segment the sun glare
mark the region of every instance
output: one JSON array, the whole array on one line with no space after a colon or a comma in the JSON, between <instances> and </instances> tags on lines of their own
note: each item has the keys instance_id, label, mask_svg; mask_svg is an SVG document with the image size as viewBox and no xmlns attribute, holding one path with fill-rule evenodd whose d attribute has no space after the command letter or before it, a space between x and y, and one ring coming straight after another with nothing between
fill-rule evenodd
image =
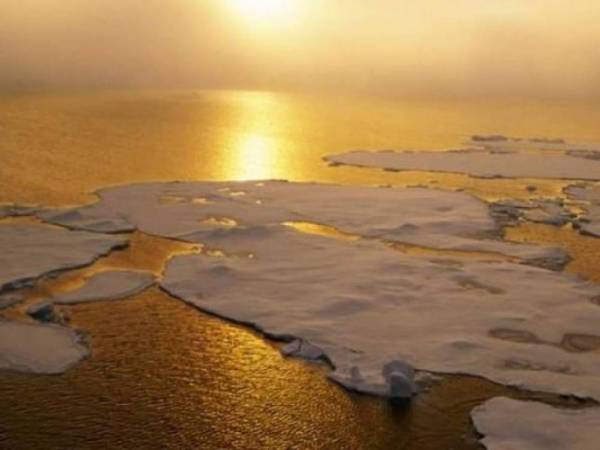
<instances>
[{"instance_id":1,"label":"sun glare","mask_svg":"<svg viewBox=\"0 0 600 450\"><path fill-rule=\"evenodd\" d=\"M294 14L294 10L293 6L294 0L227 0L232 8L243 18L250 21L258 23L274 23L291 19Z\"/></svg>"}]
</instances>

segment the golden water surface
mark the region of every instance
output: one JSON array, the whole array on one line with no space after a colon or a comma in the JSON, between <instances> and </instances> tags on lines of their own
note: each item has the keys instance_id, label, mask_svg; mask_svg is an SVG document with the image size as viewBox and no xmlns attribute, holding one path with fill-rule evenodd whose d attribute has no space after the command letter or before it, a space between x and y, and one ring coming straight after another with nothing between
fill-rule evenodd
<instances>
[{"instance_id":1,"label":"golden water surface","mask_svg":"<svg viewBox=\"0 0 600 450\"><path fill-rule=\"evenodd\" d=\"M0 94L0 201L59 204L89 201L83 194L107 185L150 180L193 180L280 179L372 184L418 184L436 182L447 186L462 187L493 197L509 193L523 197L526 183L502 180L478 180L459 175L438 175L410 172L398 174L347 168L330 168L320 160L323 155L355 149L441 149L459 147L473 134L499 133L514 136L560 137L577 142L600 142L600 105L580 103L552 103L530 100L383 99L249 92L171 92L167 93L23 94ZM557 192L553 183L540 182L542 194Z\"/></svg>"}]
</instances>

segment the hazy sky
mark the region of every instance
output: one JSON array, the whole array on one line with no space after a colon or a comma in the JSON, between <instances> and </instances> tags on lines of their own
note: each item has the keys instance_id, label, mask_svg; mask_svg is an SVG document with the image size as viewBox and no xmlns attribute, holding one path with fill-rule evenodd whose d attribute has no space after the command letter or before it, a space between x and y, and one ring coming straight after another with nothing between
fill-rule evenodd
<instances>
[{"instance_id":1,"label":"hazy sky","mask_svg":"<svg viewBox=\"0 0 600 450\"><path fill-rule=\"evenodd\" d=\"M0 0L0 85L63 85L84 86L201 87L279 89L327 88L398 93L420 92L555 95L600 95L600 0L147 0Z\"/></svg>"}]
</instances>

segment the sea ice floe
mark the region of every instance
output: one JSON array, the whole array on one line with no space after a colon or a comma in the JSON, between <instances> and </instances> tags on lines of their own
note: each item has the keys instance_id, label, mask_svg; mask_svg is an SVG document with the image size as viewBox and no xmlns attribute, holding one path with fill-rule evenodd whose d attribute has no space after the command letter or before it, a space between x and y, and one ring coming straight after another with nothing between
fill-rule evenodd
<instances>
[{"instance_id":1,"label":"sea ice floe","mask_svg":"<svg viewBox=\"0 0 600 450\"><path fill-rule=\"evenodd\" d=\"M570 212L562 201L558 200L534 200L527 202L511 200L504 200L491 205L492 213L501 221L506 224L515 224L518 219L523 219L531 222L547 224L557 226L562 226L574 221L576 216Z\"/></svg>"},{"instance_id":2,"label":"sea ice floe","mask_svg":"<svg viewBox=\"0 0 600 450\"><path fill-rule=\"evenodd\" d=\"M502 383L536 390L600 398L600 358L597 352L598 299L600 288L569 275L508 261L492 262L463 255L431 252L420 256L391 250L388 241L399 241L434 249L501 253L521 262L552 261L565 256L559 249L508 243L499 238L501 227L491 214L487 204L466 193L417 188L407 189L354 187L281 182L195 183L142 183L101 190L98 203L69 211L67 221L52 219L63 226L79 227L76 217L93 231L135 229L154 235L198 243L224 251L174 257L168 264L161 287L192 305L230 320L248 324L277 339L295 343L283 349L287 354L330 362L336 368L329 377L348 388L377 395L397 397L412 394L416 388L411 373L398 367L410 367L431 372L473 374ZM341 240L299 232L285 225L293 222L323 225L358 238ZM103 223L99 229L90 228L91 223Z\"/></svg>"},{"instance_id":3,"label":"sea ice floe","mask_svg":"<svg viewBox=\"0 0 600 450\"><path fill-rule=\"evenodd\" d=\"M520 401L502 397L497 397L474 409L471 415L475 427L484 437L482 443L488 450L595 450L599 448L598 437L598 429L600 429L600 408L570 409L560 409L542 403L526 401Z\"/></svg>"},{"instance_id":4,"label":"sea ice floe","mask_svg":"<svg viewBox=\"0 0 600 450\"><path fill-rule=\"evenodd\" d=\"M437 151L354 151L325 157L326 161L337 164L402 171L409 170L461 173L484 178L504 177L509 178L540 178L586 180L600 180L600 147L571 144L558 140L518 140L493 136L487 139L480 137L473 142L477 147L459 150Z\"/></svg>"},{"instance_id":5,"label":"sea ice floe","mask_svg":"<svg viewBox=\"0 0 600 450\"><path fill-rule=\"evenodd\" d=\"M579 225L583 231L593 236L600 237L600 185L598 184L588 186L571 186L566 189L566 192L569 197L574 200L586 202L585 209L586 211Z\"/></svg>"},{"instance_id":6,"label":"sea ice floe","mask_svg":"<svg viewBox=\"0 0 600 450\"><path fill-rule=\"evenodd\" d=\"M15 288L46 274L62 270L88 265L100 256L108 253L114 248L125 246L127 242L127 238L77 231L73 231L42 225L20 224L0 224L0 291L10 288Z\"/></svg>"},{"instance_id":7,"label":"sea ice floe","mask_svg":"<svg viewBox=\"0 0 600 450\"><path fill-rule=\"evenodd\" d=\"M105 271L94 275L86 281L85 285L78 289L64 294L51 297L50 301L57 304L73 304L93 302L97 301L116 300L131 296L140 292L151 286L155 281L155 276L148 272L134 271Z\"/></svg>"},{"instance_id":8,"label":"sea ice floe","mask_svg":"<svg viewBox=\"0 0 600 450\"><path fill-rule=\"evenodd\" d=\"M89 350L83 342L82 335L77 331L57 325L43 324L31 324L5 320L0 318L0 370L8 370L28 373L45 374L60 374L84 358L89 354Z\"/></svg>"},{"instance_id":9,"label":"sea ice floe","mask_svg":"<svg viewBox=\"0 0 600 450\"><path fill-rule=\"evenodd\" d=\"M516 245L499 240L500 226L491 216L487 204L468 194L420 188L405 189L355 187L302 183L270 182L198 183L149 183L100 190L98 203L68 212L69 220L63 221L60 215L55 215L52 222L81 229L79 223L70 219L77 216L88 229L91 218L104 225L95 231L127 229L136 228L145 233L219 247L230 252L261 251L249 245L252 236L265 233L266 227L280 227L287 222L310 222L323 224L368 238L376 238L447 250L493 252L528 260L537 261L545 259L559 263L566 261L562 250L530 245ZM174 203L161 200L166 196L184 199ZM198 198L206 199L203 203L194 202ZM242 191L246 195L230 195Z\"/></svg>"},{"instance_id":10,"label":"sea ice floe","mask_svg":"<svg viewBox=\"0 0 600 450\"><path fill-rule=\"evenodd\" d=\"M500 383L534 390L575 395L600 399L600 362L598 328L600 309L592 300L600 294L600 288L567 275L539 268L505 262L488 263L464 259L450 266L445 259L411 256L395 253L379 242L361 240L348 242L268 227L262 233L248 236L247 248L261 250L255 259L215 258L205 255L177 256L169 262L161 286L171 294L205 311L255 328L276 339L290 340L300 338L309 343L310 358L320 357L319 349L336 368L329 377L350 389L385 396L393 395L387 369L392 361L404 361L416 369L435 372L478 375Z\"/></svg>"},{"instance_id":11,"label":"sea ice floe","mask_svg":"<svg viewBox=\"0 0 600 450\"><path fill-rule=\"evenodd\" d=\"M41 225L12 224L0 226L0 286L4 288L16 288L45 274L90 264L99 256L107 253L112 249L127 244L126 238L79 231L72 231ZM27 324L0 319L0 369L34 373L54 374L63 372L88 354L88 349L82 341L81 334L76 331L56 325ZM120 271L109 271L94 275L81 289L50 299L57 303L67 304L120 298L139 292L154 283L154 275L144 272ZM29 307L27 313L42 323L58 320L51 303L43 302ZM2 296L1 307L9 306L23 299L19 295L9 292Z\"/></svg>"}]
</instances>

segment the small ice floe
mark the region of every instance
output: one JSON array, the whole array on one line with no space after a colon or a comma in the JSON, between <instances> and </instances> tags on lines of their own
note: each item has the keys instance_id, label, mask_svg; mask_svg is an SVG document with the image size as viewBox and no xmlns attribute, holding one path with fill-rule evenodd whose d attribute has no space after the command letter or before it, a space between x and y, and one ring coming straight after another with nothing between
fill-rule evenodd
<instances>
[{"instance_id":1,"label":"small ice floe","mask_svg":"<svg viewBox=\"0 0 600 450\"><path fill-rule=\"evenodd\" d=\"M600 185L598 184L587 186L571 186L566 189L566 193L571 199L587 203L584 207L585 212L582 218L578 221L578 225L581 230L586 233L596 237L600 237Z\"/></svg>"},{"instance_id":2,"label":"small ice floe","mask_svg":"<svg viewBox=\"0 0 600 450\"><path fill-rule=\"evenodd\" d=\"M497 397L474 409L471 414L472 420L476 429L483 437L481 442L489 450L594 450L599 449L598 434L600 427L600 408L594 407L582 409L563 409L536 402L515 400L502 397Z\"/></svg>"},{"instance_id":3,"label":"small ice floe","mask_svg":"<svg viewBox=\"0 0 600 450\"><path fill-rule=\"evenodd\" d=\"M600 184L586 184L569 185L564 191L570 201L584 211L579 215L569 210L569 206L561 199L553 200L534 200L527 202L511 200L504 200L491 205L492 214L503 224L513 224L520 219L557 226L562 226L570 223L582 232L591 236L600 237Z\"/></svg>"},{"instance_id":4,"label":"small ice floe","mask_svg":"<svg viewBox=\"0 0 600 450\"><path fill-rule=\"evenodd\" d=\"M45 374L60 374L87 356L89 351L80 332L54 324L30 324L0 319L0 370L8 370L28 373Z\"/></svg>"},{"instance_id":5,"label":"small ice floe","mask_svg":"<svg viewBox=\"0 0 600 450\"><path fill-rule=\"evenodd\" d=\"M509 224L515 224L520 218L531 222L547 224L557 226L562 226L573 221L577 217L572 214L561 200L534 200L527 202L511 200L505 200L491 204L491 211L502 223Z\"/></svg>"},{"instance_id":6,"label":"small ice floe","mask_svg":"<svg viewBox=\"0 0 600 450\"><path fill-rule=\"evenodd\" d=\"M574 219L574 215L569 212L559 201L538 201L535 208L531 209L525 209L522 216L527 220L532 222L541 223L557 226L562 226L570 222Z\"/></svg>"},{"instance_id":7,"label":"small ice floe","mask_svg":"<svg viewBox=\"0 0 600 450\"><path fill-rule=\"evenodd\" d=\"M155 283L155 279L154 275L148 272L134 271L120 271L105 271L94 275L86 281L85 285L78 289L61 295L54 296L50 299L53 303L60 304L73 304L122 299L138 293L146 289Z\"/></svg>"},{"instance_id":8,"label":"small ice floe","mask_svg":"<svg viewBox=\"0 0 600 450\"><path fill-rule=\"evenodd\" d=\"M436 151L354 151L325 157L326 161L339 165L345 165L393 170L417 170L424 171L461 173L484 178L540 178L586 180L600 180L600 147L570 144L560 140L530 139L511 139L500 136L475 136L472 142L477 147L460 150Z\"/></svg>"},{"instance_id":9,"label":"small ice floe","mask_svg":"<svg viewBox=\"0 0 600 450\"><path fill-rule=\"evenodd\" d=\"M19 287L49 273L84 266L89 264L99 257L108 253L115 248L122 247L127 244L127 239L122 237L103 235L95 233L77 232L41 225L19 224L0 224L0 291Z\"/></svg>"}]
</instances>

